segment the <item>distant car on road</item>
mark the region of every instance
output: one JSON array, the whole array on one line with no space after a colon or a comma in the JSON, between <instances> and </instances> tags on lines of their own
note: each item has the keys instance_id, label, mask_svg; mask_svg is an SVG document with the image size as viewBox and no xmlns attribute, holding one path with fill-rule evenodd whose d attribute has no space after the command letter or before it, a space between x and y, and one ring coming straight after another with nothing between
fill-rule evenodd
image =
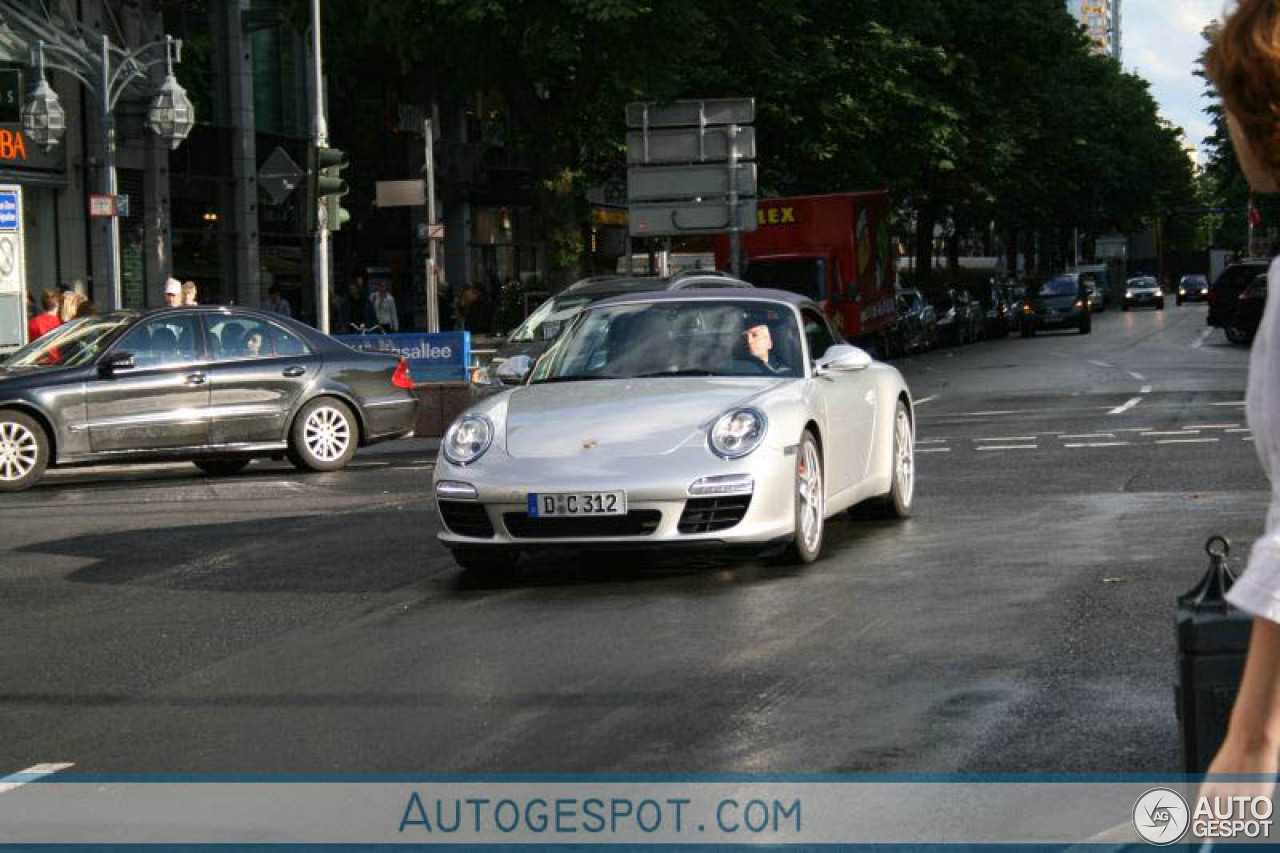
<instances>
[{"instance_id":1,"label":"distant car on road","mask_svg":"<svg viewBox=\"0 0 1280 853\"><path fill-rule=\"evenodd\" d=\"M532 371L527 384L484 399L463 413L446 432L433 476L442 529L438 537L466 570L500 574L512 567L523 550L553 547L788 546L791 559L805 564L819 557L826 518L869 499L888 516L908 516L914 503L914 432L911 396L899 371L842 342L818 304L796 293L759 289L649 293L618 297L586 307Z\"/></svg>"},{"instance_id":2,"label":"distant car on road","mask_svg":"<svg viewBox=\"0 0 1280 853\"><path fill-rule=\"evenodd\" d=\"M1102 313L1105 309L1105 303L1102 292L1095 281L1087 278L1084 282L1087 296L1087 300L1090 310L1095 313Z\"/></svg>"},{"instance_id":3,"label":"distant car on road","mask_svg":"<svg viewBox=\"0 0 1280 853\"><path fill-rule=\"evenodd\" d=\"M1199 274L1190 274L1182 276L1177 287L1175 298L1176 304L1180 305L1188 301L1207 301L1209 293L1209 284L1206 276Z\"/></svg>"},{"instance_id":4,"label":"distant car on road","mask_svg":"<svg viewBox=\"0 0 1280 853\"><path fill-rule=\"evenodd\" d=\"M1088 305L1085 284L1080 275L1075 273L1065 273L1029 286L1023 309L1021 332L1022 337L1031 337L1039 331L1050 329L1075 328L1082 334L1091 333L1091 313Z\"/></svg>"},{"instance_id":5,"label":"distant car on road","mask_svg":"<svg viewBox=\"0 0 1280 853\"><path fill-rule=\"evenodd\" d=\"M1267 275L1265 273L1256 276L1252 282L1238 296L1235 312L1225 327L1225 332L1228 339L1234 343L1247 344L1253 340L1261 321L1267 297Z\"/></svg>"},{"instance_id":6,"label":"distant car on road","mask_svg":"<svg viewBox=\"0 0 1280 853\"><path fill-rule=\"evenodd\" d=\"M939 336L937 318L934 309L924 298L920 291L915 289L900 290L896 296L897 318L895 342L898 349L904 354L926 351L936 346Z\"/></svg>"},{"instance_id":7,"label":"distant car on road","mask_svg":"<svg viewBox=\"0 0 1280 853\"><path fill-rule=\"evenodd\" d=\"M984 319L968 291L958 286L937 292L930 301L937 318L939 337L943 342L953 345L961 345L977 341L982 335Z\"/></svg>"},{"instance_id":8,"label":"distant car on road","mask_svg":"<svg viewBox=\"0 0 1280 853\"><path fill-rule=\"evenodd\" d=\"M973 287L970 291L976 304L977 310L982 314L984 323L983 337L1006 337L1011 329L1010 314L1014 312L1004 289L993 283Z\"/></svg>"},{"instance_id":9,"label":"distant car on road","mask_svg":"<svg viewBox=\"0 0 1280 853\"><path fill-rule=\"evenodd\" d=\"M1127 311L1134 307L1148 305L1152 306L1159 310L1163 310L1165 305L1164 293L1157 279L1149 276L1130 278L1126 283L1123 305L1123 310Z\"/></svg>"},{"instance_id":10,"label":"distant car on road","mask_svg":"<svg viewBox=\"0 0 1280 853\"><path fill-rule=\"evenodd\" d=\"M307 326L273 313L235 307L202 306L108 313L72 321L19 350L0 365L0 491L17 491L34 485L51 466L149 461L191 461L211 476L237 474L255 457L286 455L302 470L327 471L343 468L361 446L406 435L413 428L417 406L406 362L394 356L358 352Z\"/></svg>"},{"instance_id":11,"label":"distant car on road","mask_svg":"<svg viewBox=\"0 0 1280 853\"><path fill-rule=\"evenodd\" d=\"M689 270L666 278L655 276L595 276L572 284L540 305L512 332L498 349L489 363L473 374L472 380L479 386L510 384L515 382L511 375L503 375L502 366L514 357L524 355L535 361L547 350L564 327L586 306L614 296L644 292L714 288L753 288L751 284L716 270Z\"/></svg>"},{"instance_id":12,"label":"distant car on road","mask_svg":"<svg viewBox=\"0 0 1280 853\"><path fill-rule=\"evenodd\" d=\"M1266 275L1271 261L1263 259L1246 259L1227 266L1212 283L1208 296L1209 308L1206 321L1209 326L1224 328L1234 315L1238 298L1243 290L1260 275Z\"/></svg>"}]
</instances>

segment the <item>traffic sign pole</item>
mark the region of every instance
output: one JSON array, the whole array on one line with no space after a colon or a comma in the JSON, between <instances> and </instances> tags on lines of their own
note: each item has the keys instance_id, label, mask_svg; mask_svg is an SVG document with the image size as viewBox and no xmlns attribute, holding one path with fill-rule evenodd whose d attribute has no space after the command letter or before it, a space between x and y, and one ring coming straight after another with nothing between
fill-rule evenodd
<instances>
[{"instance_id":1,"label":"traffic sign pole","mask_svg":"<svg viewBox=\"0 0 1280 853\"><path fill-rule=\"evenodd\" d=\"M424 124L426 185L428 232L428 255L426 275L427 289L427 305L428 331L432 333L439 332L438 290L439 284L436 274L437 266L437 238L435 232L436 217L435 200L433 142L433 129L431 119L425 119Z\"/></svg>"},{"instance_id":2,"label":"traffic sign pole","mask_svg":"<svg viewBox=\"0 0 1280 853\"><path fill-rule=\"evenodd\" d=\"M329 237L326 216L321 216L319 210L324 209L325 201L318 197L314 200L320 209L309 213L317 217L318 226L315 231L314 263L316 318L316 326L319 331L329 334L330 324ZM324 110L320 20L320 0L311 0L314 97L312 132L313 144L317 151L327 145L327 125Z\"/></svg>"},{"instance_id":3,"label":"traffic sign pole","mask_svg":"<svg viewBox=\"0 0 1280 853\"><path fill-rule=\"evenodd\" d=\"M728 126L728 147L729 189L727 202L730 226L730 259L731 273L735 278L740 277L740 223L739 194L738 155L736 142L738 133L737 123Z\"/></svg>"}]
</instances>

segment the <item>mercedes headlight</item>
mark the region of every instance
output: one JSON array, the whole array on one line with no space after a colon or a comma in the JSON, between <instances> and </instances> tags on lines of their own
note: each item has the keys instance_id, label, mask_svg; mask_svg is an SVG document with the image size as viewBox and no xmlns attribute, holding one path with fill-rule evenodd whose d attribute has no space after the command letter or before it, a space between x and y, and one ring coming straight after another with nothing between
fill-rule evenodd
<instances>
[{"instance_id":1,"label":"mercedes headlight","mask_svg":"<svg viewBox=\"0 0 1280 853\"><path fill-rule=\"evenodd\" d=\"M709 443L712 450L721 457L731 459L742 457L754 451L762 442L767 429L767 419L760 410L749 409L737 409L727 412L716 421L709 432Z\"/></svg>"},{"instance_id":2,"label":"mercedes headlight","mask_svg":"<svg viewBox=\"0 0 1280 853\"><path fill-rule=\"evenodd\" d=\"M481 415L466 415L451 425L442 442L442 447L445 457L452 463L458 465L466 465L475 461L483 455L491 445L494 433L493 423L486 417Z\"/></svg>"}]
</instances>

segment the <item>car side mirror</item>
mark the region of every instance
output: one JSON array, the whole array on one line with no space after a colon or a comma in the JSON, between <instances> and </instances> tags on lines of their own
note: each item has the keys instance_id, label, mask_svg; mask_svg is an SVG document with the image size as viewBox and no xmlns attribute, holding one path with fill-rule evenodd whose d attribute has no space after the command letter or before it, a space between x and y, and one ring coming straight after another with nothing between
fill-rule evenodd
<instances>
[{"instance_id":1,"label":"car side mirror","mask_svg":"<svg viewBox=\"0 0 1280 853\"><path fill-rule=\"evenodd\" d=\"M534 363L533 359L527 355L516 355L503 362L496 370L494 374L501 383L507 385L520 385L525 383L533 369Z\"/></svg>"},{"instance_id":2,"label":"car side mirror","mask_svg":"<svg viewBox=\"0 0 1280 853\"><path fill-rule=\"evenodd\" d=\"M838 344L829 347L822 357L815 362L815 375L821 375L831 372L847 372L865 369L872 364L872 358L867 352L855 346L844 344Z\"/></svg>"},{"instance_id":3,"label":"car side mirror","mask_svg":"<svg viewBox=\"0 0 1280 853\"><path fill-rule=\"evenodd\" d=\"M130 370L135 368L136 364L134 354L130 352L115 352L106 357L100 365L100 372L104 375L110 375L119 370Z\"/></svg>"}]
</instances>

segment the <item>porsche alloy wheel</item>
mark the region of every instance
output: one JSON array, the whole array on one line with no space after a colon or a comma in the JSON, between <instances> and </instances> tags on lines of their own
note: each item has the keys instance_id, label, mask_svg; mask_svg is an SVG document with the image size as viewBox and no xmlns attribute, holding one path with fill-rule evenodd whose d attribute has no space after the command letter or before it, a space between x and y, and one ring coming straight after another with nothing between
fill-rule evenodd
<instances>
[{"instance_id":1,"label":"porsche alloy wheel","mask_svg":"<svg viewBox=\"0 0 1280 853\"><path fill-rule=\"evenodd\" d=\"M821 550L825 517L825 497L821 454L812 432L806 431L797 447L795 498L795 535L789 554L795 562L810 563L817 559Z\"/></svg>"},{"instance_id":2,"label":"porsche alloy wheel","mask_svg":"<svg viewBox=\"0 0 1280 853\"><path fill-rule=\"evenodd\" d=\"M911 514L914 496L915 467L914 462L914 433L912 424L905 405L900 401L897 406L895 418L893 456L894 460L893 477L888 508L893 515L899 518L906 518Z\"/></svg>"}]
</instances>

